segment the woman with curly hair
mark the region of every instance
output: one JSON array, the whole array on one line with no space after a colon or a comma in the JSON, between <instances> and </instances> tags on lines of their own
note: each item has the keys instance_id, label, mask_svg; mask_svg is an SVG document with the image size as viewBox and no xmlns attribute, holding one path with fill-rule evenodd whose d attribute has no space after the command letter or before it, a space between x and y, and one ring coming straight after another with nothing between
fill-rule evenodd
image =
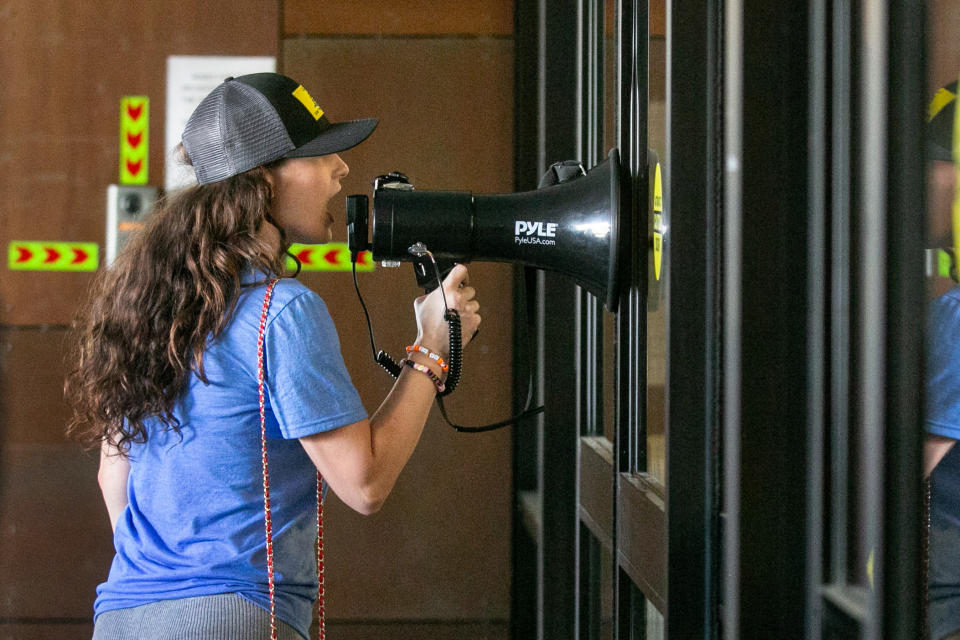
<instances>
[{"instance_id":1,"label":"woman with curly hair","mask_svg":"<svg viewBox=\"0 0 960 640\"><path fill-rule=\"evenodd\" d=\"M347 505L364 514L378 511L416 447L436 393L442 389L449 343L440 289L414 302L418 334L398 380L376 412L369 418L345 369L335 328L322 298L294 279L282 276L289 242L329 242L333 220L326 207L349 169L337 153L361 143L378 124L373 119L331 123L303 86L282 75L269 73L227 79L202 101L186 125L181 144L199 182L160 201L148 226L98 279L78 324L78 364L65 385L74 410L69 433L101 452L99 481L113 530L116 553L107 580L97 588L94 639L221 638L308 637L314 599L319 599L323 635L321 487L332 489ZM478 305L464 266L457 266L442 284L448 305L460 314L465 344L479 326Z\"/></svg>"}]
</instances>

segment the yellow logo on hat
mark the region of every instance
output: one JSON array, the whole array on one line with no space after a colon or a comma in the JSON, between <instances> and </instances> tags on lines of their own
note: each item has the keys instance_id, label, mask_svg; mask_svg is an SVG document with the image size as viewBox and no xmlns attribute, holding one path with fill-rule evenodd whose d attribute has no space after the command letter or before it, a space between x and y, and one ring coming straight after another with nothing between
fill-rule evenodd
<instances>
[{"instance_id":1,"label":"yellow logo on hat","mask_svg":"<svg viewBox=\"0 0 960 640\"><path fill-rule=\"evenodd\" d=\"M956 96L954 94L944 87L939 89L935 95L929 106L929 110L928 121L932 120L943 108L953 101Z\"/></svg>"},{"instance_id":2,"label":"yellow logo on hat","mask_svg":"<svg viewBox=\"0 0 960 640\"><path fill-rule=\"evenodd\" d=\"M308 109L315 120L319 120L322 116L324 112L317 104L304 87L301 85L291 94L295 97Z\"/></svg>"}]
</instances>

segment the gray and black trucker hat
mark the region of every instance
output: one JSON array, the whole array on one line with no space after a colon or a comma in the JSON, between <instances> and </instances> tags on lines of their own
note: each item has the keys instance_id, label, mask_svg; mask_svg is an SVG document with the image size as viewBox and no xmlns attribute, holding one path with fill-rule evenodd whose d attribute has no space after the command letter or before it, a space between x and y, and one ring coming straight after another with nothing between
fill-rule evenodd
<instances>
[{"instance_id":1,"label":"gray and black trucker hat","mask_svg":"<svg viewBox=\"0 0 960 640\"><path fill-rule=\"evenodd\" d=\"M202 100L189 119L182 135L182 141L191 160L199 183L207 184L219 181L264 164L284 158L311 157L344 151L364 141L379 123L374 118L335 123L331 122L303 86L286 76L274 73L258 73L227 79Z\"/></svg>"}]
</instances>

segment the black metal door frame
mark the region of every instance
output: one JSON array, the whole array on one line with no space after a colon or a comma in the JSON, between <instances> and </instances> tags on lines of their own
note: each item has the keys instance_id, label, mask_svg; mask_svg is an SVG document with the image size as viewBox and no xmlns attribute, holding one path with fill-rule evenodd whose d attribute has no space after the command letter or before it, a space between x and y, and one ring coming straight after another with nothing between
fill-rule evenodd
<instances>
[{"instance_id":1,"label":"black metal door frame","mask_svg":"<svg viewBox=\"0 0 960 640\"><path fill-rule=\"evenodd\" d=\"M643 637L635 599L646 596L665 613L667 635L672 638L803 637L915 638L920 629L919 460L921 429L921 332L914 317L923 304L922 233L924 203L921 130L924 92L924 5L906 0L819 0L785 4L743 0L711 0L699 3L668 3L668 119L665 196L671 219L666 491L660 493L643 478L645 413L645 260L638 260L618 318L617 440L609 451L584 445L592 385L582 380L584 361L592 363L596 306L563 277L541 274L538 285L538 393L548 408L537 430L515 429L514 638L595 638L596 608L584 607L585 593L597 588L586 534L613 552L615 639ZM583 73L591 0L517 0L517 187L528 190L551 162L584 153L583 90L596 90ZM646 3L620 0L618 14L620 145L639 202L647 192L641 163L646 153ZM645 256L646 238L636 237L634 255ZM662 542L649 518L664 517ZM648 522L642 536L629 523L637 517ZM872 583L866 579L867 552L871 552Z\"/></svg>"}]
</instances>

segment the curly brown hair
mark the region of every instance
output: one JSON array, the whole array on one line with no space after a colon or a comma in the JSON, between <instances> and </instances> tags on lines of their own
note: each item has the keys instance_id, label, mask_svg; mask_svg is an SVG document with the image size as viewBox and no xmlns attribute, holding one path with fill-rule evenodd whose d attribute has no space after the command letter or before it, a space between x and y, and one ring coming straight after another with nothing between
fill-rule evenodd
<instances>
[{"instance_id":1,"label":"curly brown hair","mask_svg":"<svg viewBox=\"0 0 960 640\"><path fill-rule=\"evenodd\" d=\"M65 381L65 393L74 410L66 432L91 449L106 441L125 451L130 442L146 442L145 420L157 417L167 428L180 429L172 410L192 371L204 382L203 352L208 340L218 335L228 324L241 289L241 273L252 268L265 273L282 274L287 243L283 229L269 217L273 194L268 178L270 167L259 167L217 183L189 187L159 201L146 228L133 238L111 267L99 272L73 326L77 336L72 362L77 363ZM267 221L280 231L281 248L264 239L260 232Z\"/></svg>"}]
</instances>

